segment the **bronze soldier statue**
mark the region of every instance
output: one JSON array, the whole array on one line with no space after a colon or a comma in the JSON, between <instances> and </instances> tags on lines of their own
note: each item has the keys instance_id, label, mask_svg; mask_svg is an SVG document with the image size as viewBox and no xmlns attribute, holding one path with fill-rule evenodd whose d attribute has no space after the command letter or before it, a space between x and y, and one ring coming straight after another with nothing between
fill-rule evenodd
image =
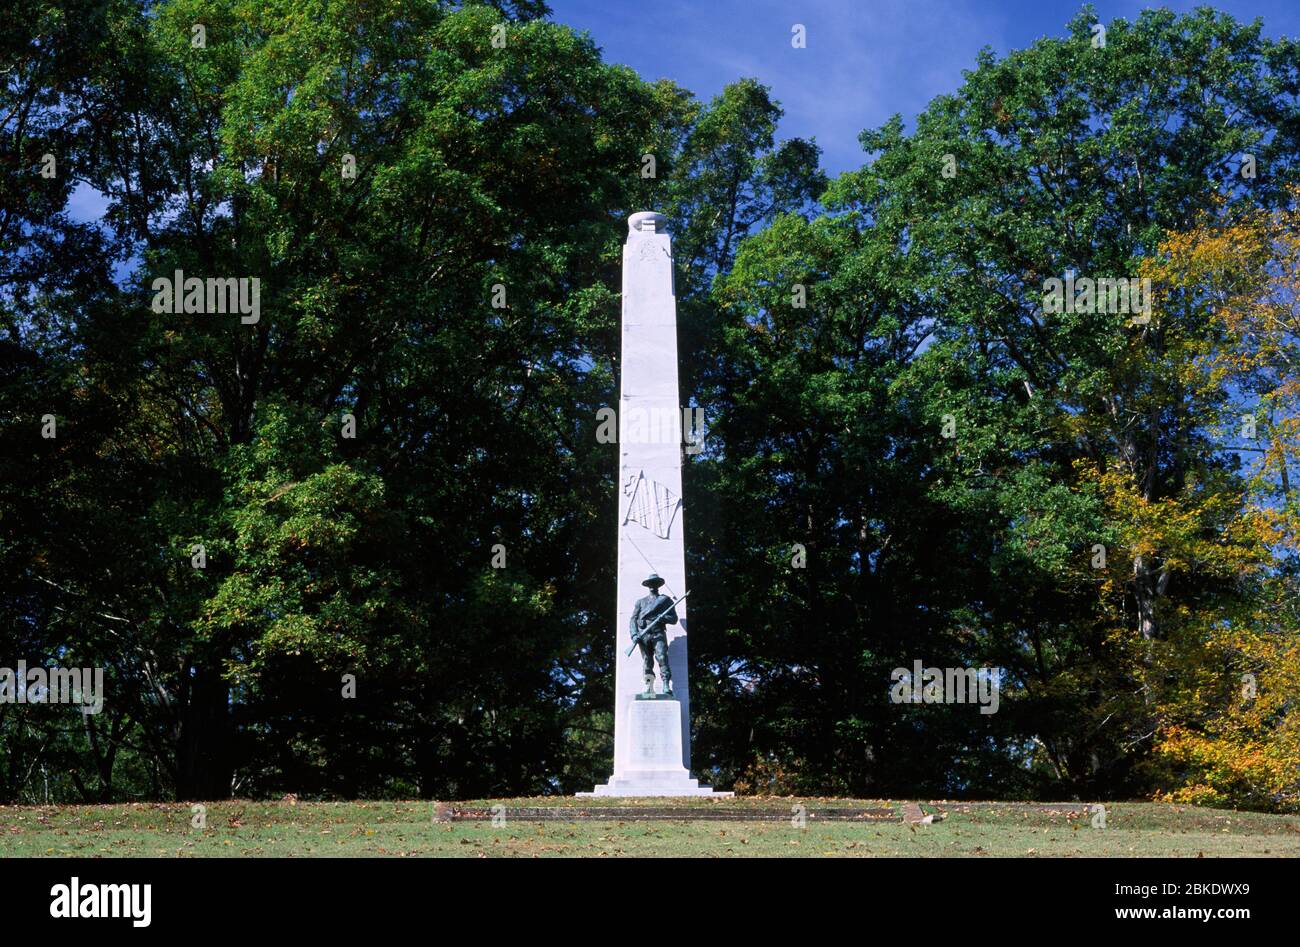
<instances>
[{"instance_id":1,"label":"bronze soldier statue","mask_svg":"<svg viewBox=\"0 0 1300 947\"><path fill-rule=\"evenodd\" d=\"M650 589L647 595L636 602L631 615L629 630L634 643L640 646L644 667L645 696L653 695L654 663L658 662L664 695L672 695L671 671L669 666L665 624L678 624L674 601L658 591L665 581L653 572L642 584Z\"/></svg>"}]
</instances>

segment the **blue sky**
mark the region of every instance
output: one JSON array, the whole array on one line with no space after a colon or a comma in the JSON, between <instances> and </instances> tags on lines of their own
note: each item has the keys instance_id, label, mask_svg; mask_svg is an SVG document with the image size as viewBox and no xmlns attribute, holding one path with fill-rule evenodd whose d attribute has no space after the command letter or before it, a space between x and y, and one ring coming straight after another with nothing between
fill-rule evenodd
<instances>
[{"instance_id":1,"label":"blue sky","mask_svg":"<svg viewBox=\"0 0 1300 947\"><path fill-rule=\"evenodd\" d=\"M670 78L706 100L735 78L754 77L770 87L787 112L780 131L783 137L816 137L827 170L835 174L861 165L864 157L856 137L863 128L878 126L897 111L907 123L936 95L957 89L980 49L987 45L999 54L1027 46L1040 37L1062 34L1082 3L1051 0L797 0L548 0L555 21L589 32L608 60L629 65L646 79ZM1244 21L1262 17L1266 35L1300 37L1300 3L1295 0L1215 0L1211 5ZM1098 0L1093 4L1102 22L1135 18L1141 9L1155 5L1186 12L1199 4L1193 0L1173 0L1158 4L1124 0ZM807 27L807 48L793 49L789 40L794 23Z\"/></svg>"}]
</instances>

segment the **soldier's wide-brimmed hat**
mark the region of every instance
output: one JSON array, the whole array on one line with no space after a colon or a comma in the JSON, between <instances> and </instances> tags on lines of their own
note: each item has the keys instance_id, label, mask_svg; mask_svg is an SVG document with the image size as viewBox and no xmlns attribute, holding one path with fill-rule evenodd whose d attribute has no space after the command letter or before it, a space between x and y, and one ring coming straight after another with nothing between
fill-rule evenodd
<instances>
[{"instance_id":1,"label":"soldier's wide-brimmed hat","mask_svg":"<svg viewBox=\"0 0 1300 947\"><path fill-rule=\"evenodd\" d=\"M656 574L652 573L648 578L641 583L644 586L652 588L657 588L665 584L664 580Z\"/></svg>"}]
</instances>

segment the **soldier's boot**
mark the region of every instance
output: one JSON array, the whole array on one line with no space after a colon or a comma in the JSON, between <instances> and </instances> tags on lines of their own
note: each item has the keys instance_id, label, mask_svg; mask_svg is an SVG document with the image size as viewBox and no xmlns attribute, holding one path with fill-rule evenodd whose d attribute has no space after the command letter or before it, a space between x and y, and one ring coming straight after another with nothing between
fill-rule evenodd
<instances>
[{"instance_id":1,"label":"soldier's boot","mask_svg":"<svg viewBox=\"0 0 1300 947\"><path fill-rule=\"evenodd\" d=\"M644 695L652 695L653 693L654 678L653 674L646 674L644 677L645 688Z\"/></svg>"},{"instance_id":2,"label":"soldier's boot","mask_svg":"<svg viewBox=\"0 0 1300 947\"><path fill-rule=\"evenodd\" d=\"M663 694L673 696L673 692L671 678L667 673L663 673Z\"/></svg>"}]
</instances>

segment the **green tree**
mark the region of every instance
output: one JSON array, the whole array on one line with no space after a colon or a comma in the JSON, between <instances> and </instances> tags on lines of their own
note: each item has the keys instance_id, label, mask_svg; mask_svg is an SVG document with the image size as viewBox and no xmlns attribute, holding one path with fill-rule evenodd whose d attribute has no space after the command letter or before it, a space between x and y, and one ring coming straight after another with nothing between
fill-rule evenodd
<instances>
[{"instance_id":1,"label":"green tree","mask_svg":"<svg viewBox=\"0 0 1300 947\"><path fill-rule=\"evenodd\" d=\"M1097 478L1117 464L1145 504L1166 501L1218 510L1197 524L1203 542L1242 509L1242 479L1234 455L1214 439L1223 392L1190 387L1182 367L1210 340L1211 327L1166 315L1145 327L1109 311L1046 313L1045 281L1067 275L1135 277L1165 236L1215 206L1272 206L1296 177L1300 141L1289 115L1300 49L1206 8L1184 16L1158 10L1109 25L1105 47L1092 46L1089 10L1072 22L1069 35L999 59L986 51L959 91L932 101L909 135L897 118L861 137L873 161L831 185L820 220L784 220L741 246L734 272L718 284L718 299L735 315L715 394L727 457L713 471L730 556L718 557L715 581L731 588L737 643L717 660L747 669L734 697L753 723L751 746L731 759L736 772L752 757L804 789L1112 795L1151 790L1141 766L1154 730L1146 642L1173 637L1185 609L1202 619L1256 593L1249 585L1228 585L1212 563L1177 561L1171 550L1129 545ZM915 657L929 665L1005 667L1003 707L982 719L970 707L884 707L889 668L910 666ZM1122 568L1124 618L1117 630L1099 584ZM1110 547L1110 574L1092 570L1093 546ZM789 568L792 542L808 545L808 569ZM807 311L791 308L790 286L809 284ZM1238 174L1246 152L1265 170L1253 181Z\"/></svg>"},{"instance_id":2,"label":"green tree","mask_svg":"<svg viewBox=\"0 0 1300 947\"><path fill-rule=\"evenodd\" d=\"M542 4L405 4L400 10L347 0L176 0L89 8L37 3L7 53L6 126L25 176L6 178L5 410L4 617L21 634L4 653L108 666L112 688L106 715L62 729L30 712L0 726L16 764L3 770L5 798L32 797L32 759L54 759L85 798L173 793L185 798L292 791L344 795L529 793L588 785L607 764L612 564L607 518L615 451L595 439L597 408L615 403L619 258L627 214L657 202L679 216L682 229L717 247L812 192L816 149L801 146L803 169L771 137L779 112L760 86L742 82L703 107L681 90L603 63L591 40L541 18ZM154 312L155 279L184 275L260 279L260 315ZM68 175L37 191L28 172L67 108ZM88 185L108 200L101 227L75 226L62 213L76 184ZM726 216L700 198L726 186L737 195ZM640 176L646 148L662 150L664 177ZM57 415L58 439L40 439L39 416ZM71 15L94 15L94 30L68 27ZM703 298L706 279L682 295Z\"/></svg>"}]
</instances>

